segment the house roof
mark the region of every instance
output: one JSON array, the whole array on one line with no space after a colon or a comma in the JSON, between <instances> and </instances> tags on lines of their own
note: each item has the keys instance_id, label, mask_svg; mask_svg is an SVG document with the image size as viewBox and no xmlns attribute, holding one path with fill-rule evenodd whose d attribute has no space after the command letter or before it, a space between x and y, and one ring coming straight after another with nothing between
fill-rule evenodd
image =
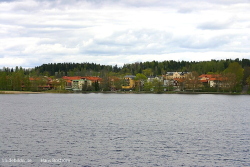
<instances>
[{"instance_id":1,"label":"house roof","mask_svg":"<svg viewBox=\"0 0 250 167\"><path fill-rule=\"evenodd\" d=\"M137 76L131 75L127 75L123 77L126 78L131 78L133 79Z\"/></svg>"},{"instance_id":2,"label":"house roof","mask_svg":"<svg viewBox=\"0 0 250 167\"><path fill-rule=\"evenodd\" d=\"M205 79L201 80L200 81L200 82L205 83L207 83L209 81Z\"/></svg>"},{"instance_id":3,"label":"house roof","mask_svg":"<svg viewBox=\"0 0 250 167\"><path fill-rule=\"evenodd\" d=\"M67 81L65 82L71 82L73 80L78 80L85 79L93 81L99 81L103 80L99 77L85 76L86 77L76 76L71 77L65 76L61 78Z\"/></svg>"},{"instance_id":4,"label":"house roof","mask_svg":"<svg viewBox=\"0 0 250 167\"><path fill-rule=\"evenodd\" d=\"M96 77L88 76L86 77L82 77L82 79L85 79L93 81L99 81L103 80L99 77Z\"/></svg>"},{"instance_id":5,"label":"house roof","mask_svg":"<svg viewBox=\"0 0 250 167\"><path fill-rule=\"evenodd\" d=\"M74 77L63 76L62 79L67 80L77 80L81 79L81 76L72 76Z\"/></svg>"},{"instance_id":6,"label":"house roof","mask_svg":"<svg viewBox=\"0 0 250 167\"><path fill-rule=\"evenodd\" d=\"M166 75L171 76L172 76L174 72L167 72Z\"/></svg>"},{"instance_id":7,"label":"house roof","mask_svg":"<svg viewBox=\"0 0 250 167\"><path fill-rule=\"evenodd\" d=\"M156 78L156 76L148 76L148 79L152 79Z\"/></svg>"},{"instance_id":8,"label":"house roof","mask_svg":"<svg viewBox=\"0 0 250 167\"><path fill-rule=\"evenodd\" d=\"M190 73L188 72L167 72L166 74L167 76L171 76L175 73L178 73L180 75L184 75Z\"/></svg>"},{"instance_id":9,"label":"house roof","mask_svg":"<svg viewBox=\"0 0 250 167\"><path fill-rule=\"evenodd\" d=\"M206 82L211 81L217 81L215 80L220 81L224 80L223 79L223 77L221 75L217 74L203 74L199 76L201 82L205 82L206 79Z\"/></svg>"}]
</instances>

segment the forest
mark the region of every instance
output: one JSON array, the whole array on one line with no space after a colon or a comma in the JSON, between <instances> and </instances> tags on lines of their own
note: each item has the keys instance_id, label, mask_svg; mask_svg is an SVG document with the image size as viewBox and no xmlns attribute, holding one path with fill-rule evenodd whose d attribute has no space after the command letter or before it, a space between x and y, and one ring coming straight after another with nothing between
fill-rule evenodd
<instances>
[{"instance_id":1,"label":"forest","mask_svg":"<svg viewBox=\"0 0 250 167\"><path fill-rule=\"evenodd\" d=\"M235 59L216 60L204 61L180 61L168 60L160 62L158 61L136 62L131 64L124 64L123 66L111 65L104 65L93 63L86 62L80 63L69 62L59 63L53 63L43 64L34 68L30 69L26 69L21 67L10 68L6 67L0 69L0 90L22 90L24 89L31 90L32 85L37 81L36 85L43 84L34 79L42 76L46 76L51 78L60 80L64 76L97 76L103 78L112 76L121 78L127 75L131 75L142 74L148 77L151 76L161 76L169 72L173 72L177 71L182 72L195 72L199 75L204 74L219 74L230 71L233 72L237 69L231 69L234 68L239 68L237 67L232 67L229 69L230 64L238 64L241 69L242 74L235 74L240 76L240 81L238 85L243 86L249 84L248 82L250 75L250 59L240 59ZM34 78L32 83L30 78Z\"/></svg>"},{"instance_id":2,"label":"forest","mask_svg":"<svg viewBox=\"0 0 250 167\"><path fill-rule=\"evenodd\" d=\"M190 71L195 71L200 74L214 73L218 73L223 71L228 67L230 63L236 62L240 64L243 68L250 67L250 59L244 59L240 60L238 58L234 60L230 59L222 60L200 61L174 61L174 60L158 62L158 61L137 62L130 64L125 64L121 67L108 65L103 65L92 63L54 63L44 64L35 68L31 71L36 71L36 73L52 76L58 76L56 77L67 76L78 76L76 75L85 76L101 76L107 72L112 72L117 75L124 75L128 74L135 75L142 72L147 69L151 69L152 73L150 75L156 76L165 74L166 72L173 71L181 71L185 72Z\"/></svg>"}]
</instances>

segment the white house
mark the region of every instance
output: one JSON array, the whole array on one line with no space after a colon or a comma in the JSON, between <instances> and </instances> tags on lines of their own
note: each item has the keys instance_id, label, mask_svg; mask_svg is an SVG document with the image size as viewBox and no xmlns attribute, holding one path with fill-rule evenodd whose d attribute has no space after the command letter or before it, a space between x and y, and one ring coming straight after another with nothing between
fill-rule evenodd
<instances>
[{"instance_id":1,"label":"white house","mask_svg":"<svg viewBox=\"0 0 250 167\"><path fill-rule=\"evenodd\" d=\"M86 79L82 79L78 80L72 80L72 90L82 90L84 84L85 86L87 83L87 86L91 85L91 81Z\"/></svg>"}]
</instances>

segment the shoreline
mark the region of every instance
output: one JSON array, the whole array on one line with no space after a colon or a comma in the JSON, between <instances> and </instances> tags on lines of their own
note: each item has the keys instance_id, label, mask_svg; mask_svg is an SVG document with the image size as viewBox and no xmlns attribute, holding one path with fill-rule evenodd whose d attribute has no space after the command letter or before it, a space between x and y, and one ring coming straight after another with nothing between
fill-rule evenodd
<instances>
[{"instance_id":1,"label":"shoreline","mask_svg":"<svg viewBox=\"0 0 250 167\"><path fill-rule=\"evenodd\" d=\"M135 92L125 91L113 92L109 91L105 92L40 92L22 91L0 91L0 94L50 94L48 93L55 94L88 94L93 93L110 94L210 94L227 95L250 95L248 94L238 93L220 92L163 92L159 93L153 92Z\"/></svg>"},{"instance_id":2,"label":"shoreline","mask_svg":"<svg viewBox=\"0 0 250 167\"><path fill-rule=\"evenodd\" d=\"M0 94L43 94L43 92L37 92L23 91L0 91Z\"/></svg>"}]
</instances>

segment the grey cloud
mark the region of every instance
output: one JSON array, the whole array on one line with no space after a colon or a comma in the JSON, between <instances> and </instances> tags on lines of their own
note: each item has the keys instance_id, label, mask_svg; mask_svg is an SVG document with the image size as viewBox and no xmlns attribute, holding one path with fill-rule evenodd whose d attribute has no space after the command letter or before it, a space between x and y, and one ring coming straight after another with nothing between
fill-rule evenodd
<instances>
[{"instance_id":1,"label":"grey cloud","mask_svg":"<svg viewBox=\"0 0 250 167\"><path fill-rule=\"evenodd\" d=\"M42 28L40 29L49 28L60 28L61 30L66 29L70 29L74 30L77 29L81 29L93 27L94 26L85 25L81 23L77 24L77 21L72 22L72 24L68 23L68 24L64 23L60 23L52 24L54 23L47 24L49 23L44 23L40 22L40 23L25 22L24 19L26 17L22 17L24 18L18 20L13 18L11 19L7 19L1 18L0 20L2 25L15 25L20 26L24 28L31 28L29 29L36 28ZM65 21L67 21L66 19ZM53 31L52 29L51 31Z\"/></svg>"},{"instance_id":2,"label":"grey cloud","mask_svg":"<svg viewBox=\"0 0 250 167\"><path fill-rule=\"evenodd\" d=\"M148 8L157 7L163 8L173 9L180 13L188 13L199 10L210 9L214 8L214 5L231 5L241 3L249 3L249 0L243 0L235 1L231 0L227 1L221 0L207 0L203 1L195 0L186 1L182 0L175 0L177 1L167 0L164 1L160 0L104 0L69 0L71 1L65 0L37 0L27 1L14 0L10 1L1 1L6 2L11 4L13 11L18 12L23 12L32 13L48 9L56 9L65 10L78 8L80 9L84 9L108 7L132 7L139 8L144 7Z\"/></svg>"},{"instance_id":3,"label":"grey cloud","mask_svg":"<svg viewBox=\"0 0 250 167\"><path fill-rule=\"evenodd\" d=\"M185 13L183 14L188 13L194 12L193 11L193 9L189 8L181 8L177 11L180 13Z\"/></svg>"},{"instance_id":4,"label":"grey cloud","mask_svg":"<svg viewBox=\"0 0 250 167\"><path fill-rule=\"evenodd\" d=\"M204 13L200 12L201 16L211 17L207 13L217 12L218 8L212 9L218 5L237 3L229 0L229 2L223 1L208 0L201 2L197 0L186 1L182 0L172 1L168 0L164 1L160 0L140 0L136 1L132 0L75 0L71 1L65 0L34 0L32 4L27 5L20 0L15 1L0 1L3 6L7 6L6 10L0 8L1 16L7 16L0 18L0 42L7 45L0 46L1 51L0 55L5 55L9 57L22 57L35 64L39 65L42 61L47 63L59 60L65 61L73 57L77 61L81 59L83 54L90 56L93 60L97 57L102 57L105 61L105 56L110 57L118 55L124 56L124 62L128 56L135 55L143 59L143 55L161 55L170 53L197 52L216 51L249 52L249 35L247 26L249 26L248 17L246 17L244 21L231 19L219 21L210 21L214 18L205 18L199 21L200 17L194 17L196 11L207 10ZM137 8L142 7L138 12L146 12L145 19L142 15L136 15ZM157 18L146 18L146 17L156 13ZM233 8L233 12L237 11L243 5L239 5L239 7ZM247 1L240 0L236 2L243 3ZM136 11L132 16L130 11ZM160 24L161 21L170 24ZM142 19L143 27L139 24ZM225 28L228 34L223 33ZM239 33L234 36L229 34ZM239 13L239 19L243 19ZM133 20L134 14L137 19ZM155 22L154 23L154 19L159 19ZM205 5L212 4L208 7ZM240 34L241 30L245 31ZM194 18L198 20L191 20Z\"/></svg>"},{"instance_id":5,"label":"grey cloud","mask_svg":"<svg viewBox=\"0 0 250 167\"><path fill-rule=\"evenodd\" d=\"M194 10L206 9L209 8L214 7L209 4L216 5L230 5L244 3L248 4L250 1L250 0L236 0L238 1L232 0L206 0L202 1L198 0L188 0L190 1L182 0L174 0L176 1L170 0L135 0L118 0L119 3L127 6L142 7L148 7L146 6L155 7L167 7L177 9L178 12L183 13L189 13ZM105 2L110 1L108 0ZM210 7L207 6L209 5Z\"/></svg>"},{"instance_id":6,"label":"grey cloud","mask_svg":"<svg viewBox=\"0 0 250 167\"><path fill-rule=\"evenodd\" d=\"M82 2L86 2L97 5L100 4L123 4L133 6L157 6L168 5L177 3L178 4L187 2L186 0L178 0L174 1L170 0L163 0L165 1L159 0L117 0L69 0L36 0L34 1L41 2L50 2L51 4L64 5L72 4ZM232 0L204 0L203 2L217 4L232 4L245 3L249 3L249 0L236 0L238 1ZM0 2L8 2L19 1L21 0L0 0ZM201 2L200 0L191 0L187 3L193 2L196 3Z\"/></svg>"},{"instance_id":7,"label":"grey cloud","mask_svg":"<svg viewBox=\"0 0 250 167\"><path fill-rule=\"evenodd\" d=\"M230 40L229 36L225 35L226 36L217 36L212 38L206 39L205 39L201 37L194 37L190 36L186 37L179 41L180 43L180 47L182 48L191 49L189 50L196 49L200 49L198 50L205 49L215 49L229 43L230 41Z\"/></svg>"},{"instance_id":8,"label":"grey cloud","mask_svg":"<svg viewBox=\"0 0 250 167\"><path fill-rule=\"evenodd\" d=\"M8 2L17 1L15 0L0 0L0 4L2 2Z\"/></svg>"},{"instance_id":9,"label":"grey cloud","mask_svg":"<svg viewBox=\"0 0 250 167\"><path fill-rule=\"evenodd\" d=\"M243 3L249 3L250 1L248 0L236 0L238 1L232 0L207 0L207 2L211 3L220 4L229 5Z\"/></svg>"},{"instance_id":10,"label":"grey cloud","mask_svg":"<svg viewBox=\"0 0 250 167\"><path fill-rule=\"evenodd\" d=\"M23 25L24 27L31 28L41 28L39 29L51 28L52 33L53 31L68 30L72 30L83 29L88 28L93 26L86 26L79 24L80 25L74 24L76 25L71 24L67 24L63 23L64 24L55 24L57 25L51 24L40 24L42 25L36 24L29 24ZM55 29L58 28L58 30Z\"/></svg>"},{"instance_id":11,"label":"grey cloud","mask_svg":"<svg viewBox=\"0 0 250 167\"><path fill-rule=\"evenodd\" d=\"M204 30L208 29L215 30L225 29L229 28L232 23L233 22L218 22L214 21L216 22L209 22L203 23L197 26L198 29L202 29Z\"/></svg>"},{"instance_id":12,"label":"grey cloud","mask_svg":"<svg viewBox=\"0 0 250 167\"><path fill-rule=\"evenodd\" d=\"M228 49L225 51L239 51L235 48L227 48L234 40L238 40L240 35L233 35L227 34L219 35L212 37L208 38L205 36L193 35L195 36L188 36L174 37L174 35L169 32L149 30L142 29L137 31L129 32L131 31L121 32L117 32L110 36L106 38L100 39L93 39L93 41L90 45L81 48L81 52L84 54L112 55L126 55L149 54L164 54L168 53L189 52L196 52L212 50L218 50L226 48Z\"/></svg>"},{"instance_id":13,"label":"grey cloud","mask_svg":"<svg viewBox=\"0 0 250 167\"><path fill-rule=\"evenodd\" d=\"M19 12L24 13L24 12L28 13L32 13L48 9L61 9L61 10L69 8L70 6L75 7L82 4L87 1L69 0L71 1L61 0L23 0L12 0L10 1L4 1L5 3L9 3L11 8L13 12Z\"/></svg>"},{"instance_id":14,"label":"grey cloud","mask_svg":"<svg viewBox=\"0 0 250 167\"><path fill-rule=\"evenodd\" d=\"M81 49L82 53L93 54L91 53L98 54L105 54L103 55L112 54L123 54L127 55L134 54L160 54L164 52L168 52L165 50L172 50L171 46L172 34L167 32L151 30L143 29L142 30L117 32L106 38L98 39L93 39L93 42L89 45Z\"/></svg>"}]
</instances>

